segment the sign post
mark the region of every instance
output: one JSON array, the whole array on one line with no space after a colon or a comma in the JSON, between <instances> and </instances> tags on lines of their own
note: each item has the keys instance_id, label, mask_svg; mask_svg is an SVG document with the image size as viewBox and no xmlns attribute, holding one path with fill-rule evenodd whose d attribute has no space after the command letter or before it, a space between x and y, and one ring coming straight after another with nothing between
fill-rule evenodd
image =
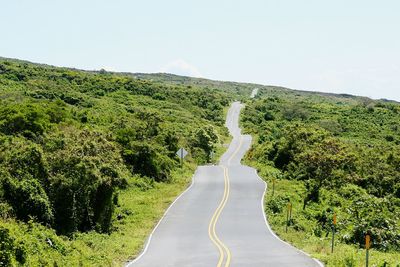
<instances>
[{"instance_id":1,"label":"sign post","mask_svg":"<svg viewBox=\"0 0 400 267\"><path fill-rule=\"evenodd\" d=\"M332 232L332 240L331 249L331 253L333 253L334 249L334 243L335 231L335 227L337 223L337 220L336 213L334 213L333 216Z\"/></svg>"},{"instance_id":2,"label":"sign post","mask_svg":"<svg viewBox=\"0 0 400 267\"><path fill-rule=\"evenodd\" d=\"M287 234L289 224L291 219L291 214L292 206L291 202L289 202L287 208L287 215L286 228L286 232ZM290 221L289 219L290 217Z\"/></svg>"},{"instance_id":3,"label":"sign post","mask_svg":"<svg viewBox=\"0 0 400 267\"><path fill-rule=\"evenodd\" d=\"M215 155L215 153L216 152L212 151L210 153L210 159L213 159Z\"/></svg>"},{"instance_id":4,"label":"sign post","mask_svg":"<svg viewBox=\"0 0 400 267\"><path fill-rule=\"evenodd\" d=\"M274 196L275 186L275 178L273 178L272 181L272 186L273 184L272 191L272 196Z\"/></svg>"},{"instance_id":5,"label":"sign post","mask_svg":"<svg viewBox=\"0 0 400 267\"><path fill-rule=\"evenodd\" d=\"M180 148L176 153L176 154L180 159L180 165L182 168L183 164L183 160L186 156L188 153L184 148Z\"/></svg>"},{"instance_id":6,"label":"sign post","mask_svg":"<svg viewBox=\"0 0 400 267\"><path fill-rule=\"evenodd\" d=\"M366 267L368 267L369 263L369 255L370 243L371 239L370 241L370 236L368 233L365 238L366 255Z\"/></svg>"}]
</instances>

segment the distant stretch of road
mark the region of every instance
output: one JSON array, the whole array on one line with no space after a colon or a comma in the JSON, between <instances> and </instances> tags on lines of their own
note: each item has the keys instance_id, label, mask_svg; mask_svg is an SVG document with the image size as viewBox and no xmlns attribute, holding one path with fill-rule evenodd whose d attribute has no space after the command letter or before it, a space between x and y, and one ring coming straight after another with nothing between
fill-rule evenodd
<instances>
[{"instance_id":1,"label":"distant stretch of road","mask_svg":"<svg viewBox=\"0 0 400 267\"><path fill-rule=\"evenodd\" d=\"M258 176L255 169L240 164L242 158L251 145L251 135L241 135L241 131L238 125L240 111L243 106L238 102L234 102L229 110L226 121L226 125L233 137L232 141L227 151L222 157L218 166L202 166L198 168L194 176L192 185L172 204L149 238L143 252L133 261L126 265L130 267L179 267L183 266L222 267L234 266L243 267L272 266L283 267L287 266L304 267L322 266L317 261L279 239L270 229L265 218L262 204L266 185Z\"/></svg>"}]
</instances>

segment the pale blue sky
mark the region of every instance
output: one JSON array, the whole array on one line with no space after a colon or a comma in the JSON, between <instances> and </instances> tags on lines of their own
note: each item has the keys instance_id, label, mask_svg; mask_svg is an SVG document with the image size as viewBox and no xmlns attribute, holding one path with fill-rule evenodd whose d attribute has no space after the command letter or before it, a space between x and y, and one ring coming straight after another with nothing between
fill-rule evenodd
<instances>
[{"instance_id":1,"label":"pale blue sky","mask_svg":"<svg viewBox=\"0 0 400 267\"><path fill-rule=\"evenodd\" d=\"M99 0L0 0L0 56L18 58L37 62L88 69L101 69L135 72L171 72L214 79L252 82L285 86L299 89L349 93L379 98L400 99L400 0L330 0L253 0L241 1L203 0L199 1L181 0L148 0L144 1L126 0L103 1Z\"/></svg>"}]
</instances>

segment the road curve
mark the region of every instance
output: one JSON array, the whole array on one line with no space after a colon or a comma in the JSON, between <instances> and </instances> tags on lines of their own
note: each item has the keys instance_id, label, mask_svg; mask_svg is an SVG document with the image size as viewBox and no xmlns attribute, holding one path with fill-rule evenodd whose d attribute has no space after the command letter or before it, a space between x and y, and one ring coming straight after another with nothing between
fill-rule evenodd
<instances>
[{"instance_id":1,"label":"road curve","mask_svg":"<svg viewBox=\"0 0 400 267\"><path fill-rule=\"evenodd\" d=\"M270 229L267 223L263 209L263 201L266 185L257 174L255 169L240 164L242 158L251 145L251 136L242 134L238 125L240 111L243 106L238 102L234 102L228 112L226 123L233 139L226 153L222 156L218 166L202 166L198 168L193 178L192 185L172 204L151 235L141 255L126 266L149 267L214 266L221 267L236 266L240 267L275 266L315 267L321 264L278 238Z\"/></svg>"}]
</instances>

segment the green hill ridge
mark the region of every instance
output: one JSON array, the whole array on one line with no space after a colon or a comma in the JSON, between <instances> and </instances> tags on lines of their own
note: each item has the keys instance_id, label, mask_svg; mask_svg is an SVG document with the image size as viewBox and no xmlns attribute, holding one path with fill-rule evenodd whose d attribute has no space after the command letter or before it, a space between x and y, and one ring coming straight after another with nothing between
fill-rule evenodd
<instances>
[{"instance_id":1,"label":"green hill ridge","mask_svg":"<svg viewBox=\"0 0 400 267\"><path fill-rule=\"evenodd\" d=\"M252 148L246 157L246 162L257 168L269 186L265 201L266 211L271 226L281 237L325 262L329 266L361 266L364 259L363 241L366 233L372 236L372 264L379 266L400 266L400 234L400 106L396 101L370 99L365 97L294 90L277 86L211 80L167 74L119 73L102 70L91 71L51 66L0 57L0 266L119 266L139 253L148 235L167 207L188 185L197 165L216 162L230 140L224 121L227 108L232 101L239 100L246 104L241 119L241 127L255 138ZM330 253L330 235L333 213L338 217L336 246L337 252ZM182 167L175 153L181 146L190 152ZM294 212L286 234L286 204L292 202ZM254 99L248 98L254 88L260 89Z\"/></svg>"}]
</instances>

